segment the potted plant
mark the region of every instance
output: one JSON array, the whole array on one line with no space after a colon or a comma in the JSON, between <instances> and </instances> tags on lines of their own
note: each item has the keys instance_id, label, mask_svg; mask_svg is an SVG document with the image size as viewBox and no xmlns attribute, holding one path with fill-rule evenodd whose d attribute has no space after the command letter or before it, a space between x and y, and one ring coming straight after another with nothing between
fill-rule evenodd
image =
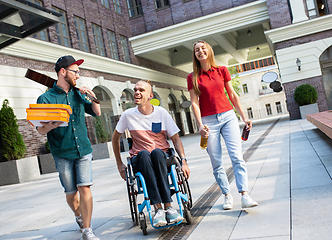
<instances>
[{"instance_id":1,"label":"potted plant","mask_svg":"<svg viewBox=\"0 0 332 240\"><path fill-rule=\"evenodd\" d=\"M94 160L101 159L109 158L110 156L110 148L109 150L110 144L110 136L105 130L102 124L102 120L101 117L95 117L95 127L96 135L98 140L98 144L92 145L93 151L93 158Z\"/></svg>"},{"instance_id":2,"label":"potted plant","mask_svg":"<svg viewBox=\"0 0 332 240\"><path fill-rule=\"evenodd\" d=\"M302 84L296 88L294 94L294 98L295 102L299 105L301 116L302 119L305 119L307 114L310 114L319 112L317 103L318 95L316 90L312 85L308 84Z\"/></svg>"},{"instance_id":3,"label":"potted plant","mask_svg":"<svg viewBox=\"0 0 332 240\"><path fill-rule=\"evenodd\" d=\"M19 127L17 123L17 119L12 108L9 105L9 101L5 99L0 110L0 129L1 141L0 150L1 154L0 171L0 185L4 185L28 181L40 177L39 168L37 157L23 158L25 156L26 148L22 135L19 131Z\"/></svg>"},{"instance_id":4,"label":"potted plant","mask_svg":"<svg viewBox=\"0 0 332 240\"><path fill-rule=\"evenodd\" d=\"M38 156L38 160L40 168L40 173L43 174L55 172L57 172L57 169L56 169L54 160L52 155L50 149L48 141L46 141L44 145L46 153L47 154L42 154Z\"/></svg>"}]
</instances>

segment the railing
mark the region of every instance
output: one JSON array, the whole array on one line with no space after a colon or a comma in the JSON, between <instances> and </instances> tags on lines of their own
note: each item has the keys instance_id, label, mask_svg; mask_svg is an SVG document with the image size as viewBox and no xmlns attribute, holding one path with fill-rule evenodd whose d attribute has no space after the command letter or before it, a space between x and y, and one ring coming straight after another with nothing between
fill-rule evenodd
<instances>
[{"instance_id":1,"label":"railing","mask_svg":"<svg viewBox=\"0 0 332 240\"><path fill-rule=\"evenodd\" d=\"M274 104L271 104L271 111L269 115L266 108L262 109L253 109L252 112L253 118L250 118L250 116L248 116L248 112L247 109L243 109L245 115L248 119L253 120L262 119L279 116L283 115L288 114L288 110L286 104L282 104L277 108L278 107Z\"/></svg>"},{"instance_id":2,"label":"railing","mask_svg":"<svg viewBox=\"0 0 332 240\"><path fill-rule=\"evenodd\" d=\"M259 94L260 96L263 95L274 93L273 89L267 88L269 89L261 89L259 90Z\"/></svg>"}]
</instances>

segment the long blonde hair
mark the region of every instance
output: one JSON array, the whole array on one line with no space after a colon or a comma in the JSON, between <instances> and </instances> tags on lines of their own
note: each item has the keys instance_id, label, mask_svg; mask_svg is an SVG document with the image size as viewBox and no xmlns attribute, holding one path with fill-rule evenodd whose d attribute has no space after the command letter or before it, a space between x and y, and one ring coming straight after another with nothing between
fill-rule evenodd
<instances>
[{"instance_id":1,"label":"long blonde hair","mask_svg":"<svg viewBox=\"0 0 332 240\"><path fill-rule=\"evenodd\" d=\"M215 60L214 56L214 52L211 46L206 42L202 40L198 40L200 41L195 42L193 46L193 75L192 79L193 83L193 87L197 95L201 95L201 91L199 89L197 80L199 73L201 70L201 66L199 60L196 58L195 51L196 44L201 43L202 43L207 47L208 51L208 61L210 65L210 67L216 67L218 66Z\"/></svg>"}]
</instances>

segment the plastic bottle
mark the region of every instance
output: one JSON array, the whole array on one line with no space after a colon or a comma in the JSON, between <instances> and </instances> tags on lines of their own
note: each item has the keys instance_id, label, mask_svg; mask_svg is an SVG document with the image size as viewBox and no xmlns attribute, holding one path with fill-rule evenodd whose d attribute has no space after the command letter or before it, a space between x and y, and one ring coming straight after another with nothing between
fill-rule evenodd
<instances>
[{"instance_id":1,"label":"plastic bottle","mask_svg":"<svg viewBox=\"0 0 332 240\"><path fill-rule=\"evenodd\" d=\"M202 150L203 148L203 150L207 148L208 138L209 137L205 138L202 136L201 137L200 146ZM207 127L207 125L204 125L204 129L208 128Z\"/></svg>"},{"instance_id":2,"label":"plastic bottle","mask_svg":"<svg viewBox=\"0 0 332 240\"><path fill-rule=\"evenodd\" d=\"M247 141L249 136L250 130L248 130L246 124L245 127L243 129L241 138L243 141Z\"/></svg>"}]
</instances>

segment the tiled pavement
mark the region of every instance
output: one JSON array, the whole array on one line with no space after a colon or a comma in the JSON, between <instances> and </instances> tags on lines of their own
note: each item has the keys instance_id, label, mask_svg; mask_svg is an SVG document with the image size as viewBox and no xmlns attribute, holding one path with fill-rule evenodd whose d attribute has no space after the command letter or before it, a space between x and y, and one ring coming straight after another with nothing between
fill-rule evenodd
<instances>
[{"instance_id":1,"label":"tiled pavement","mask_svg":"<svg viewBox=\"0 0 332 240\"><path fill-rule=\"evenodd\" d=\"M196 227L181 238L190 240L203 239L269 239L273 240L282 239L332 239L330 232L332 217L331 213L332 205L332 182L331 178L332 164L332 140L306 120L299 120L291 121L286 117L282 117L263 140L247 162L250 189L251 195L260 205L255 208L243 210L240 204L240 196L237 192L234 181L230 184L234 200L234 209L226 211L222 209L223 195L218 200ZM72 213L67 205L56 173L42 175L40 179L29 182L0 187L0 240L7 239L80 239L81 235L76 224ZM92 189L94 200L94 208L92 224L96 235L102 239L157 239L168 230L153 230L148 221L148 235L144 237L138 227L133 227L130 215L125 182L119 177L114 158L93 161L94 183ZM211 167L207 153L199 148L199 134L182 137L191 172L189 181L194 204L214 182ZM262 140L262 136L276 119L269 121L255 122L248 141L243 143L243 151L252 150L252 146ZM225 149L224 154L225 169L231 165ZM124 160L128 153L123 153Z\"/></svg>"}]
</instances>

